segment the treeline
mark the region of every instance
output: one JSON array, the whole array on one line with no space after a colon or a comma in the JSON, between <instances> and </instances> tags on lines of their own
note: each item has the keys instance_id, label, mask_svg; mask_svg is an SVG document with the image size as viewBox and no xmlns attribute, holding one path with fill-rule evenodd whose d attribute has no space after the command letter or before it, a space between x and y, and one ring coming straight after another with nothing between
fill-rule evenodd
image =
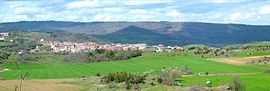
<instances>
[{"instance_id":1,"label":"treeline","mask_svg":"<svg viewBox=\"0 0 270 91\"><path fill-rule=\"evenodd\" d=\"M93 51L92 51L77 53L73 53L65 54L64 59L65 62L96 62L107 61L120 60L124 60L129 59L135 57L141 56L142 55L142 51L139 51L135 50L137 51L129 50L125 51L121 50L113 51L101 49L97 49Z\"/></svg>"}]
</instances>

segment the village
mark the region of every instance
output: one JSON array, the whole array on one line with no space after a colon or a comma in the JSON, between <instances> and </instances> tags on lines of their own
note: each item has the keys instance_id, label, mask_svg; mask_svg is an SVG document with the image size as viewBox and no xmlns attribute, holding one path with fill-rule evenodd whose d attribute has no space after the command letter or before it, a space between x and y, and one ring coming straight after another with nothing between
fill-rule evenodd
<instances>
[{"instance_id":1,"label":"village","mask_svg":"<svg viewBox=\"0 0 270 91\"><path fill-rule=\"evenodd\" d=\"M76 42L67 42L51 41L47 41L43 39L40 39L39 43L43 45L44 46L51 46L49 47L53 50L51 51L56 53L61 52L68 52L75 53L92 50L99 49L112 50L110 51L119 50L136 50L148 52L172 52L177 50L181 50L182 48L178 46L165 46L161 44L157 45L149 46L146 44L145 43L129 44L114 43L110 44L98 44L94 42L84 42L80 43Z\"/></svg>"},{"instance_id":2,"label":"village","mask_svg":"<svg viewBox=\"0 0 270 91\"><path fill-rule=\"evenodd\" d=\"M37 44L42 44L39 46L35 46L37 47L29 52L34 52L39 51L41 46L47 46L52 49L50 50L52 51L46 51L49 52L57 53L62 52L69 52L74 53L85 52L90 50L91 51L98 49L102 49L114 51L119 50L125 50L123 51L130 50L137 50L145 52L173 52L181 50L183 48L177 45L171 46L166 46L162 44L154 45L148 45L145 43L124 44L120 43L115 43L99 44L95 42L82 42L66 41L62 42L58 41L53 41L45 39L39 39L37 42ZM1 32L0 35L0 42L14 42L14 40L12 39L7 39L6 37L10 36L10 33L6 32Z\"/></svg>"}]
</instances>

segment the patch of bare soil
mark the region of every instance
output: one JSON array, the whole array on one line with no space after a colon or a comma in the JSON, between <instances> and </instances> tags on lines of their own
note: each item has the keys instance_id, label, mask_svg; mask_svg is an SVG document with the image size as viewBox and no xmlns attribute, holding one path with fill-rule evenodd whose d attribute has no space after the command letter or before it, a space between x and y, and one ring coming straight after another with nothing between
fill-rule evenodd
<instances>
[{"instance_id":1,"label":"patch of bare soil","mask_svg":"<svg viewBox=\"0 0 270 91\"><path fill-rule=\"evenodd\" d=\"M34 79L32 80L25 80L23 83L23 90L21 91L80 91L80 86L75 84L70 84L64 82L71 82L75 80L71 79L41 79L43 80L37 79L39 80ZM15 89L15 85L19 85L19 81L17 80L3 80L5 81L0 81L0 91L14 91Z\"/></svg>"},{"instance_id":2,"label":"patch of bare soil","mask_svg":"<svg viewBox=\"0 0 270 91\"><path fill-rule=\"evenodd\" d=\"M214 61L226 63L231 64L245 65L250 62L263 59L265 57L270 57L270 56L251 56L253 57L248 57L234 58L208 58L208 60L213 60Z\"/></svg>"}]
</instances>

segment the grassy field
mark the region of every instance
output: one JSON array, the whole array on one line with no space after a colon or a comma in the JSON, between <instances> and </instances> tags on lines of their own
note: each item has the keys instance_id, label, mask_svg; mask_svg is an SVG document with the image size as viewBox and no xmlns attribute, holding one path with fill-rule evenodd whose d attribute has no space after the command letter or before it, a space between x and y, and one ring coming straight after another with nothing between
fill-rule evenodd
<instances>
[{"instance_id":1,"label":"grassy field","mask_svg":"<svg viewBox=\"0 0 270 91\"><path fill-rule=\"evenodd\" d=\"M261 42L257 42L246 44L246 46L255 46L253 47L262 46L270 46L270 41L263 41Z\"/></svg>"},{"instance_id":2,"label":"grassy field","mask_svg":"<svg viewBox=\"0 0 270 91\"><path fill-rule=\"evenodd\" d=\"M246 87L247 91L268 91L269 89L269 84L270 78L269 80L270 74L257 74L255 75L244 75L238 76L242 81ZM181 78L179 79L184 81L183 82L184 86L188 86L194 84L200 84L205 85L205 80L210 79L208 80L212 80L214 86L222 85L223 84L228 83L232 80L231 79L235 77L236 76L202 76L200 77L187 77Z\"/></svg>"},{"instance_id":3,"label":"grassy field","mask_svg":"<svg viewBox=\"0 0 270 91\"><path fill-rule=\"evenodd\" d=\"M242 50L244 51L236 52L235 53L235 57L240 57L253 56L257 56L270 55L270 50L263 51L249 50ZM247 54L250 52L254 53L251 55Z\"/></svg>"},{"instance_id":4,"label":"grassy field","mask_svg":"<svg viewBox=\"0 0 270 91\"><path fill-rule=\"evenodd\" d=\"M161 56L159 54L153 53L147 53L143 55L143 56L124 61L99 62L95 63L76 63L71 64L65 63L66 64L61 63L47 64L19 64L19 68L20 67L22 72L27 72L31 73L29 78L36 79L60 78L71 78L78 77L86 75L95 75L96 73L100 73L105 74L111 72L118 72L122 71L133 72L143 72L148 71L152 69L159 71L163 67L182 67L186 65L187 65L191 68L194 73L203 72L217 73L230 72L260 72L265 70L265 69L270 67L269 65L260 66L254 65L245 66L233 65L222 63L211 61L197 57L193 56L177 56L173 57ZM5 64L4 67L12 70L12 72L10 72L0 73L0 77L2 77L8 79L15 79L18 77L15 64ZM61 59L50 57L49 56L48 60L55 60L55 59L59 60Z\"/></svg>"}]
</instances>

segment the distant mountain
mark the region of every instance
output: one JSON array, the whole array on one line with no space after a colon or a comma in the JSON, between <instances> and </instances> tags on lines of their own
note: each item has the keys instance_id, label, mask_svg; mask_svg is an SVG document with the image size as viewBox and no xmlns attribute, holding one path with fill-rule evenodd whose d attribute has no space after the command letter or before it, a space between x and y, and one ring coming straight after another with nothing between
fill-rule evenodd
<instances>
[{"instance_id":1,"label":"distant mountain","mask_svg":"<svg viewBox=\"0 0 270 91\"><path fill-rule=\"evenodd\" d=\"M0 23L1 26L5 26L2 28L0 28L0 31L7 30L18 30L37 31L60 31L76 33L82 33L89 34L100 35L109 34L120 30L130 26L136 26L147 29L156 31L160 33L170 33L175 31L179 31L181 28L181 22L89 22L85 23L79 22L71 22L53 21L23 21L19 22L14 22L4 23Z\"/></svg>"},{"instance_id":2,"label":"distant mountain","mask_svg":"<svg viewBox=\"0 0 270 91\"><path fill-rule=\"evenodd\" d=\"M270 26L249 25L229 24L219 24L201 23L183 23L181 30L181 31L176 32L168 34L166 35L168 35L175 38L180 39L184 41L187 41L192 44L201 44L214 45L233 44L241 44L253 42L258 41L269 41L270 39Z\"/></svg>"},{"instance_id":3,"label":"distant mountain","mask_svg":"<svg viewBox=\"0 0 270 91\"><path fill-rule=\"evenodd\" d=\"M115 42L128 43L143 42L151 44L156 44L160 43L169 45L170 44L178 44L182 45L193 44L203 44L216 46L230 44L240 44L258 41L270 41L270 25L254 25L232 24L221 24L211 23L189 22L83 22L85 23L79 22L71 22L49 21L23 21L21 22L0 23L1 29L0 27L0 31L9 30L16 30L39 31L61 32L82 33L93 35L100 39ZM154 35L156 37L150 37Z\"/></svg>"},{"instance_id":4,"label":"distant mountain","mask_svg":"<svg viewBox=\"0 0 270 91\"><path fill-rule=\"evenodd\" d=\"M181 44L180 40L177 39L163 34L160 34L152 30L149 30L135 26L130 26L128 27L113 33L104 35L96 36L98 38L107 41L109 41L117 43L146 43L151 45L164 44L170 45Z\"/></svg>"}]
</instances>

